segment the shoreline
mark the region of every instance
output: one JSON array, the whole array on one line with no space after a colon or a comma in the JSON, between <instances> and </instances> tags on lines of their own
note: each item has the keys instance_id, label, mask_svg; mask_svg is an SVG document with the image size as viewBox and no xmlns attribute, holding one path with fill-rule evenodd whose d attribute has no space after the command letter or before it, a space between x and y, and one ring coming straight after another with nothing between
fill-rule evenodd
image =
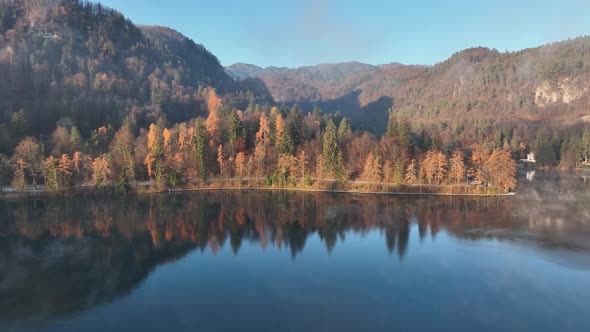
<instances>
[{"instance_id":1,"label":"shoreline","mask_svg":"<svg viewBox=\"0 0 590 332\"><path fill-rule=\"evenodd\" d=\"M446 196L469 197L508 197L515 196L516 192L497 194L484 194L450 193L408 192L378 191L346 190L313 189L299 188L274 188L270 187L266 188L262 187L220 187L218 188L205 188L183 189L170 189L166 191L155 192L152 194L170 193L174 193L208 191L285 191L308 192L325 193L348 194L379 195L404 196Z\"/></svg>"},{"instance_id":2,"label":"shoreline","mask_svg":"<svg viewBox=\"0 0 590 332\"><path fill-rule=\"evenodd\" d=\"M41 198L50 197L66 197L64 198L87 196L117 196L129 194L134 195L145 195L168 194L194 192L221 191L262 191L324 193L341 194L364 195L403 196L428 196L451 197L485 197L489 198L498 197L512 197L516 195L516 192L503 193L463 193L441 192L426 191L422 192L402 191L367 190L353 189L332 189L310 188L288 187L243 186L220 186L180 188L156 189L149 184L139 184L139 185L129 192L123 193L116 193L112 186L107 187L100 189L94 187L86 186L59 191L47 191L43 189L32 191L21 191L11 190L0 193L0 200L5 199ZM441 188L452 188L457 186L449 185L435 186ZM418 187L421 185L406 185L412 187ZM380 185L394 185L388 184L380 183ZM428 184L423 186L427 188Z\"/></svg>"}]
</instances>

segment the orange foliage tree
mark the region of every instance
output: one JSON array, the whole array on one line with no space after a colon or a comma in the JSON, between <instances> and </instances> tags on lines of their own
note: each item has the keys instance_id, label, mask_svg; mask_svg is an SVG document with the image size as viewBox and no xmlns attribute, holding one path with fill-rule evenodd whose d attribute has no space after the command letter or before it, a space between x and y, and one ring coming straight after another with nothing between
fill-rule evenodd
<instances>
[{"instance_id":1,"label":"orange foliage tree","mask_svg":"<svg viewBox=\"0 0 590 332\"><path fill-rule=\"evenodd\" d=\"M512 159L510 151L502 149L495 149L486 161L485 166L486 172L490 174L490 184L497 189L507 192L516 187L516 162Z\"/></svg>"},{"instance_id":2,"label":"orange foliage tree","mask_svg":"<svg viewBox=\"0 0 590 332\"><path fill-rule=\"evenodd\" d=\"M208 106L208 110L209 114L205 122L205 126L208 133L210 137L210 146L212 147L217 146L221 142L220 131L221 131L220 124L220 119L219 112L222 106L222 101L217 95L214 89L209 89Z\"/></svg>"},{"instance_id":3,"label":"orange foliage tree","mask_svg":"<svg viewBox=\"0 0 590 332\"><path fill-rule=\"evenodd\" d=\"M450 166L449 177L452 182L456 183L460 183L465 180L465 176L466 170L464 160L464 156L463 152L459 150L455 150L450 160Z\"/></svg>"},{"instance_id":4,"label":"orange foliage tree","mask_svg":"<svg viewBox=\"0 0 590 332\"><path fill-rule=\"evenodd\" d=\"M412 160L406 169L405 181L410 184L414 184L418 182L418 168L416 164L416 160L412 158Z\"/></svg>"}]
</instances>

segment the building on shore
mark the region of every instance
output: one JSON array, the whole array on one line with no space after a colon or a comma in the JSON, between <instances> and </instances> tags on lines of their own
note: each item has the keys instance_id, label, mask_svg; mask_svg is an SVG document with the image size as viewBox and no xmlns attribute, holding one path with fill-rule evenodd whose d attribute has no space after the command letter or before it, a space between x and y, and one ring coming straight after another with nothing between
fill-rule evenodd
<instances>
[{"instance_id":1,"label":"building on shore","mask_svg":"<svg viewBox=\"0 0 590 332\"><path fill-rule=\"evenodd\" d=\"M529 152L531 153L528 153L526 158L524 159L520 159L519 162L525 164L536 164L535 153L533 152Z\"/></svg>"}]
</instances>

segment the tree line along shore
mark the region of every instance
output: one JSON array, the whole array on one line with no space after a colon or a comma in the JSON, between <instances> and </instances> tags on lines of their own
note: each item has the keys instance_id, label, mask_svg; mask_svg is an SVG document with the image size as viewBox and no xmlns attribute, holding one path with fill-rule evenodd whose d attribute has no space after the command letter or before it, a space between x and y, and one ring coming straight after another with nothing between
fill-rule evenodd
<instances>
[{"instance_id":1,"label":"tree line along shore","mask_svg":"<svg viewBox=\"0 0 590 332\"><path fill-rule=\"evenodd\" d=\"M414 133L410 121L391 112L387 133L380 138L364 131L353 131L351 121L336 115L326 115L320 110L304 115L299 108L272 107L266 111L247 113L225 106L214 90L210 88L208 99L208 116L168 127L165 119L161 117L147 128L135 128L131 118L116 130L108 125L96 129L85 140L75 127L58 126L49 139L43 141L33 137L23 137L10 158L1 155L1 174L4 181L10 178L11 190L25 192L27 187L40 188L47 192L69 192L81 190L112 190L118 192L150 192L185 189L210 188L282 188L337 191L460 194L503 194L515 189L516 164L510 150L483 144L444 146L439 142L425 143L427 133Z\"/></svg>"},{"instance_id":2,"label":"tree line along shore","mask_svg":"<svg viewBox=\"0 0 590 332\"><path fill-rule=\"evenodd\" d=\"M516 164L513 153L509 148L484 143L462 144L455 142L444 144L436 139L436 134L415 131L409 119L390 112L387 133L380 138L366 131L353 130L351 121L337 114L325 114L319 109L304 115L297 105L290 108L275 106L253 112L244 112L224 105L214 89L208 89L207 116L182 123L170 124L161 116L147 128L137 128L131 116L117 129L107 124L92 131L85 139L75 126L58 126L49 138L24 137L9 156L0 155L0 183L10 184L13 191L25 192L27 187L42 188L46 192L75 192L81 190L111 190L115 192L143 192L206 188L273 188L341 191L460 194L505 194L516 188Z\"/></svg>"}]
</instances>

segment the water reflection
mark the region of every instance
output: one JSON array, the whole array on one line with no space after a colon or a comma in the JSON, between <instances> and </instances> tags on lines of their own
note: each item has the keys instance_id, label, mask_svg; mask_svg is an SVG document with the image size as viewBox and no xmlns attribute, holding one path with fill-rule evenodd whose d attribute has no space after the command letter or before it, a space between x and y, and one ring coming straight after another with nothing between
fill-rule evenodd
<instances>
[{"instance_id":1,"label":"water reflection","mask_svg":"<svg viewBox=\"0 0 590 332\"><path fill-rule=\"evenodd\" d=\"M294 260L304 250L308 237L318 235L328 252L345 243L347 233L365 234L376 229L383 234L384 248L402 261L410 249L410 231L418 231L420 241L443 232L464 240L495 239L514 241L533 248L555 252L563 250L590 251L590 241L588 184L579 177L546 175L540 183L538 174L530 185L522 187L517 198L499 199L417 198L275 192L219 192L133 197L119 199L101 198L52 199L0 202L0 321L32 321L70 314L123 296L139 285L157 265L181 257L192 250L208 251L214 255L222 248L228 247L238 256L243 242L258 243L262 250L288 250Z\"/></svg>"}]
</instances>

